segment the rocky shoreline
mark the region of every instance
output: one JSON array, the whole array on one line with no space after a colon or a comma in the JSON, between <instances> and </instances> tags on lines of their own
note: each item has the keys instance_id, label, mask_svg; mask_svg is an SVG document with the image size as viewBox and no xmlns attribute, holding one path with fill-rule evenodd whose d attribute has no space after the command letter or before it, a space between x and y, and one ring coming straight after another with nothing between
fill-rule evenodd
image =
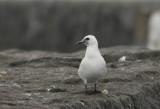
<instances>
[{"instance_id":1,"label":"rocky shoreline","mask_svg":"<svg viewBox=\"0 0 160 109\"><path fill-rule=\"evenodd\" d=\"M81 60L84 55L84 50L73 53L64 53L66 54L59 53L39 51L25 51L14 49L3 51L0 52L0 97L1 95L0 104L0 108L3 109L159 109L160 107L160 51L152 51L147 49L143 47L127 46L116 46L118 47L105 48L101 49L101 53L102 53L107 63L108 71L108 76L101 80L98 85L99 91L108 90L108 94L101 94L103 93L85 95L84 90L84 86L82 82L79 78L77 74L78 67ZM118 59L122 57L122 56L126 56L126 61L122 62L118 62ZM92 84L88 86L90 91L94 88Z\"/></svg>"}]
</instances>

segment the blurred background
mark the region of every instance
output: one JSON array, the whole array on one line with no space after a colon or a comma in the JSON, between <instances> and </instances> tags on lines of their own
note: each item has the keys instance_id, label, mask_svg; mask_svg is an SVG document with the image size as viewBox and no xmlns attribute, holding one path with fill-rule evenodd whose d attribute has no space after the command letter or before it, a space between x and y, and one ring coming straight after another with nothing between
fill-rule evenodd
<instances>
[{"instance_id":1,"label":"blurred background","mask_svg":"<svg viewBox=\"0 0 160 109\"><path fill-rule=\"evenodd\" d=\"M160 19L160 12L159 14L160 6L160 0L135 0L114 0L106 1L108 0L100 1L91 1L93 0L85 1L74 0L72 1L49 1L45 0L37 1L32 0L28 1L23 1L8 0L4 1L0 1L0 50L15 48L25 50L41 50L61 52L72 52L86 48L83 46L78 46L74 44L85 36L89 34L95 35L99 42L99 47L107 47L121 45L141 45L145 46L149 42L148 37L149 35L153 36L153 34L149 34L150 30L154 30L154 34L156 28L157 32L160 31L160 26L159 28L154 26L150 29L151 27L149 23L152 16L156 15L153 13L157 13L157 23ZM160 34L158 32L154 37L160 38ZM157 24L155 20L154 24L159 26L160 24ZM154 17L151 21L153 22ZM151 38L157 40L156 38ZM154 43L154 41L150 41Z\"/></svg>"}]
</instances>

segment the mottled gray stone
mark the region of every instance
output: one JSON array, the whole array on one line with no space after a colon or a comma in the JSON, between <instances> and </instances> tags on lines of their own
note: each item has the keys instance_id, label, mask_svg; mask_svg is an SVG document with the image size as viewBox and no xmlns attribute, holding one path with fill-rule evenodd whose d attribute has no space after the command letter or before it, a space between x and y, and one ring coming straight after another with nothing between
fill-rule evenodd
<instances>
[{"instance_id":1,"label":"mottled gray stone","mask_svg":"<svg viewBox=\"0 0 160 109\"><path fill-rule=\"evenodd\" d=\"M101 93L93 93L94 84L89 84L88 86L89 94L85 94L84 87L83 83L77 74L78 67L83 56L85 52L84 50L73 53L64 53L66 54L59 53L39 51L34 51L8 50L0 52L0 76L0 97L1 95L0 104L0 108L9 109L23 109L21 108L30 109L93 109L159 109L160 107L160 51L152 51L147 49L143 47L128 46L116 46L118 47L104 48L100 50L104 57L107 63L108 71L108 75L104 79L100 80L97 87L99 91L108 90L109 94L106 95ZM124 62L117 62L123 56L127 56L126 61Z\"/></svg>"}]
</instances>

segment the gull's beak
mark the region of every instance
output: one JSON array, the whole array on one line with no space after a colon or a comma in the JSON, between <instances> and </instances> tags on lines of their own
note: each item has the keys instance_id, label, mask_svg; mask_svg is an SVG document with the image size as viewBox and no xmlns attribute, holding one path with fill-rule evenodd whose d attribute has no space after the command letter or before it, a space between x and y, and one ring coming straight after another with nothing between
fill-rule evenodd
<instances>
[{"instance_id":1,"label":"gull's beak","mask_svg":"<svg viewBox=\"0 0 160 109\"><path fill-rule=\"evenodd\" d=\"M77 44L83 44L85 42L83 40L76 43Z\"/></svg>"}]
</instances>

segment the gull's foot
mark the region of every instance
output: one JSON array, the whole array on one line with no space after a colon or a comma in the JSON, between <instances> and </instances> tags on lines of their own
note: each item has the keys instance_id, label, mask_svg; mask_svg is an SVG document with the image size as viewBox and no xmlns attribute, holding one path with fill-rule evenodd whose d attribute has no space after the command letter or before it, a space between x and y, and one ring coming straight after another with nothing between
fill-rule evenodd
<instances>
[{"instance_id":1,"label":"gull's foot","mask_svg":"<svg viewBox=\"0 0 160 109\"><path fill-rule=\"evenodd\" d=\"M100 93L102 92L98 90L94 90L95 95L96 94Z\"/></svg>"},{"instance_id":2,"label":"gull's foot","mask_svg":"<svg viewBox=\"0 0 160 109\"><path fill-rule=\"evenodd\" d=\"M90 95L97 94L101 93L101 91L96 91L98 90L94 91L88 91L84 94Z\"/></svg>"},{"instance_id":3,"label":"gull's foot","mask_svg":"<svg viewBox=\"0 0 160 109\"><path fill-rule=\"evenodd\" d=\"M70 93L75 94L81 94L92 95L101 93L101 91L97 91L96 89L96 92L92 90L87 90L87 92L83 90L79 91L80 90L75 90Z\"/></svg>"}]
</instances>

